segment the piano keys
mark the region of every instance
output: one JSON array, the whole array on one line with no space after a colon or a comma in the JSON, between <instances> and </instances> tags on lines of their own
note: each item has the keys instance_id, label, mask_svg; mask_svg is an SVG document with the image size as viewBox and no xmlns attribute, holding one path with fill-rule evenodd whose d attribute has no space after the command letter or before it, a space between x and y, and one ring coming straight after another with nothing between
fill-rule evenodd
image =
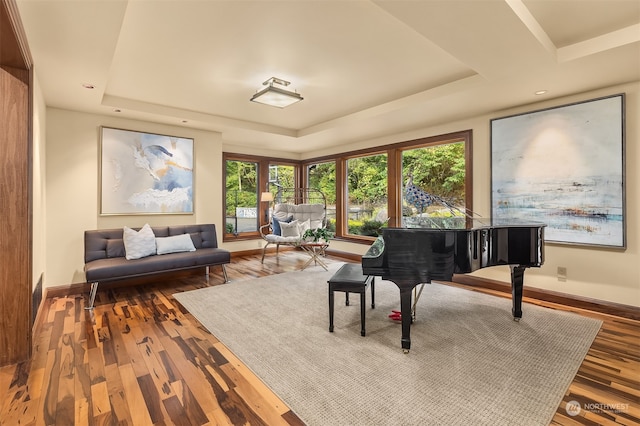
<instances>
[{"instance_id":1,"label":"piano keys","mask_svg":"<svg viewBox=\"0 0 640 426\"><path fill-rule=\"evenodd\" d=\"M542 223L513 220L470 219L462 218L421 218L419 226L403 228L383 228L382 233L362 258L363 274L379 276L396 284L400 291L402 330L401 345L406 354L411 346L410 336L412 291L418 284L429 283L433 280L451 281L454 274L469 273L482 268L508 264L511 269L512 303L513 318L517 321L522 317L522 294L525 268L540 267L544 262L544 229L546 225Z\"/></svg>"}]
</instances>

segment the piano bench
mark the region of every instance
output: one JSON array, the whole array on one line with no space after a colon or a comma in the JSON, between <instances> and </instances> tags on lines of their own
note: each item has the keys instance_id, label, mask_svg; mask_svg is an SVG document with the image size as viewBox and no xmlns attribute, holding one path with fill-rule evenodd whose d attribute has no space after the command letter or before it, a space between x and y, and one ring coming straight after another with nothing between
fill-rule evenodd
<instances>
[{"instance_id":1,"label":"piano bench","mask_svg":"<svg viewBox=\"0 0 640 426\"><path fill-rule=\"evenodd\" d=\"M361 264L345 264L328 280L329 308L329 331L333 333L334 325L334 291L346 292L346 297L345 304L349 306L349 293L360 293L361 332L361 336L365 336L365 311L366 297L365 297L367 286L371 283L371 308L375 309L375 277L363 274Z\"/></svg>"}]
</instances>

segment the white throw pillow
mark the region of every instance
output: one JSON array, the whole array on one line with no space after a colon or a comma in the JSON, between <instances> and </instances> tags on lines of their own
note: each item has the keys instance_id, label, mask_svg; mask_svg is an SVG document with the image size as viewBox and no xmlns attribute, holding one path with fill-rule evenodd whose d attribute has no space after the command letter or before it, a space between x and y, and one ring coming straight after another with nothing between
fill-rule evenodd
<instances>
[{"instance_id":1,"label":"white throw pillow","mask_svg":"<svg viewBox=\"0 0 640 426\"><path fill-rule=\"evenodd\" d=\"M123 234L123 240L125 248L125 257L129 260L137 259L156 254L156 247L155 236L151 228L147 223L138 232L124 225Z\"/></svg>"},{"instance_id":2,"label":"white throw pillow","mask_svg":"<svg viewBox=\"0 0 640 426\"><path fill-rule=\"evenodd\" d=\"M183 234L167 237L162 237L156 238L156 242L157 252L158 255L172 253L180 252L195 251L196 249L191 238L189 234Z\"/></svg>"},{"instance_id":3,"label":"white throw pillow","mask_svg":"<svg viewBox=\"0 0 640 426\"><path fill-rule=\"evenodd\" d=\"M296 220L293 221L289 223L281 222L280 221L280 225L282 233L282 237L300 237L299 224L300 223Z\"/></svg>"},{"instance_id":4,"label":"white throw pillow","mask_svg":"<svg viewBox=\"0 0 640 426\"><path fill-rule=\"evenodd\" d=\"M310 219L307 219L307 220L299 222L299 235L302 236L303 236L306 230L310 229L311 225L311 223Z\"/></svg>"}]
</instances>

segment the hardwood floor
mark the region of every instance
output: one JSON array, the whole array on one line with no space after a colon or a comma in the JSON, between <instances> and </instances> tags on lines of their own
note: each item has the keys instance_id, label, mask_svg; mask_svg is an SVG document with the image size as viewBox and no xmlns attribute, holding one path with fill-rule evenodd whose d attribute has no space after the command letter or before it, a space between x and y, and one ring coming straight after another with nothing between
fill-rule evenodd
<instances>
[{"instance_id":1,"label":"hardwood floor","mask_svg":"<svg viewBox=\"0 0 640 426\"><path fill-rule=\"evenodd\" d=\"M37 333L33 338L35 351L30 362L0 368L0 425L167 425L240 424L263 425L299 425L303 422L245 366L172 298L171 294L207 286L201 274L142 285L100 289L93 313L84 310L86 295L79 294L50 298L44 302ZM567 310L602 319L604 324L553 418L553 425L640 424L640 322L525 299L555 309ZM261 265L259 255L235 259L226 269L231 281L265 276L299 269L307 258L302 252L288 251L281 254L278 263L272 255ZM582 409L574 416L568 415L566 407L569 401L578 401ZM223 281L220 269L212 267L210 285L217 285ZM340 262L344 260L329 257L326 262Z\"/></svg>"}]
</instances>

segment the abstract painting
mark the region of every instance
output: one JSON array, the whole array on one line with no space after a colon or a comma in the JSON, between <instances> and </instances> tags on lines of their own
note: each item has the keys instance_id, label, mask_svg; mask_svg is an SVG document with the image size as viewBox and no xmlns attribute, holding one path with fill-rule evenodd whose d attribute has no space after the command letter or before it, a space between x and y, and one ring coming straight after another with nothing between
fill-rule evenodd
<instances>
[{"instance_id":1,"label":"abstract painting","mask_svg":"<svg viewBox=\"0 0 640 426\"><path fill-rule=\"evenodd\" d=\"M588 101L491 120L491 193L492 217L500 219L519 219L546 223L545 240L549 242L622 248L626 247L625 229L624 134L624 93Z\"/></svg>"},{"instance_id":2,"label":"abstract painting","mask_svg":"<svg viewBox=\"0 0 640 426\"><path fill-rule=\"evenodd\" d=\"M101 127L101 157L100 161L101 211L101 215L162 214L193 214L193 152L194 144L192 139L104 127Z\"/></svg>"}]
</instances>

